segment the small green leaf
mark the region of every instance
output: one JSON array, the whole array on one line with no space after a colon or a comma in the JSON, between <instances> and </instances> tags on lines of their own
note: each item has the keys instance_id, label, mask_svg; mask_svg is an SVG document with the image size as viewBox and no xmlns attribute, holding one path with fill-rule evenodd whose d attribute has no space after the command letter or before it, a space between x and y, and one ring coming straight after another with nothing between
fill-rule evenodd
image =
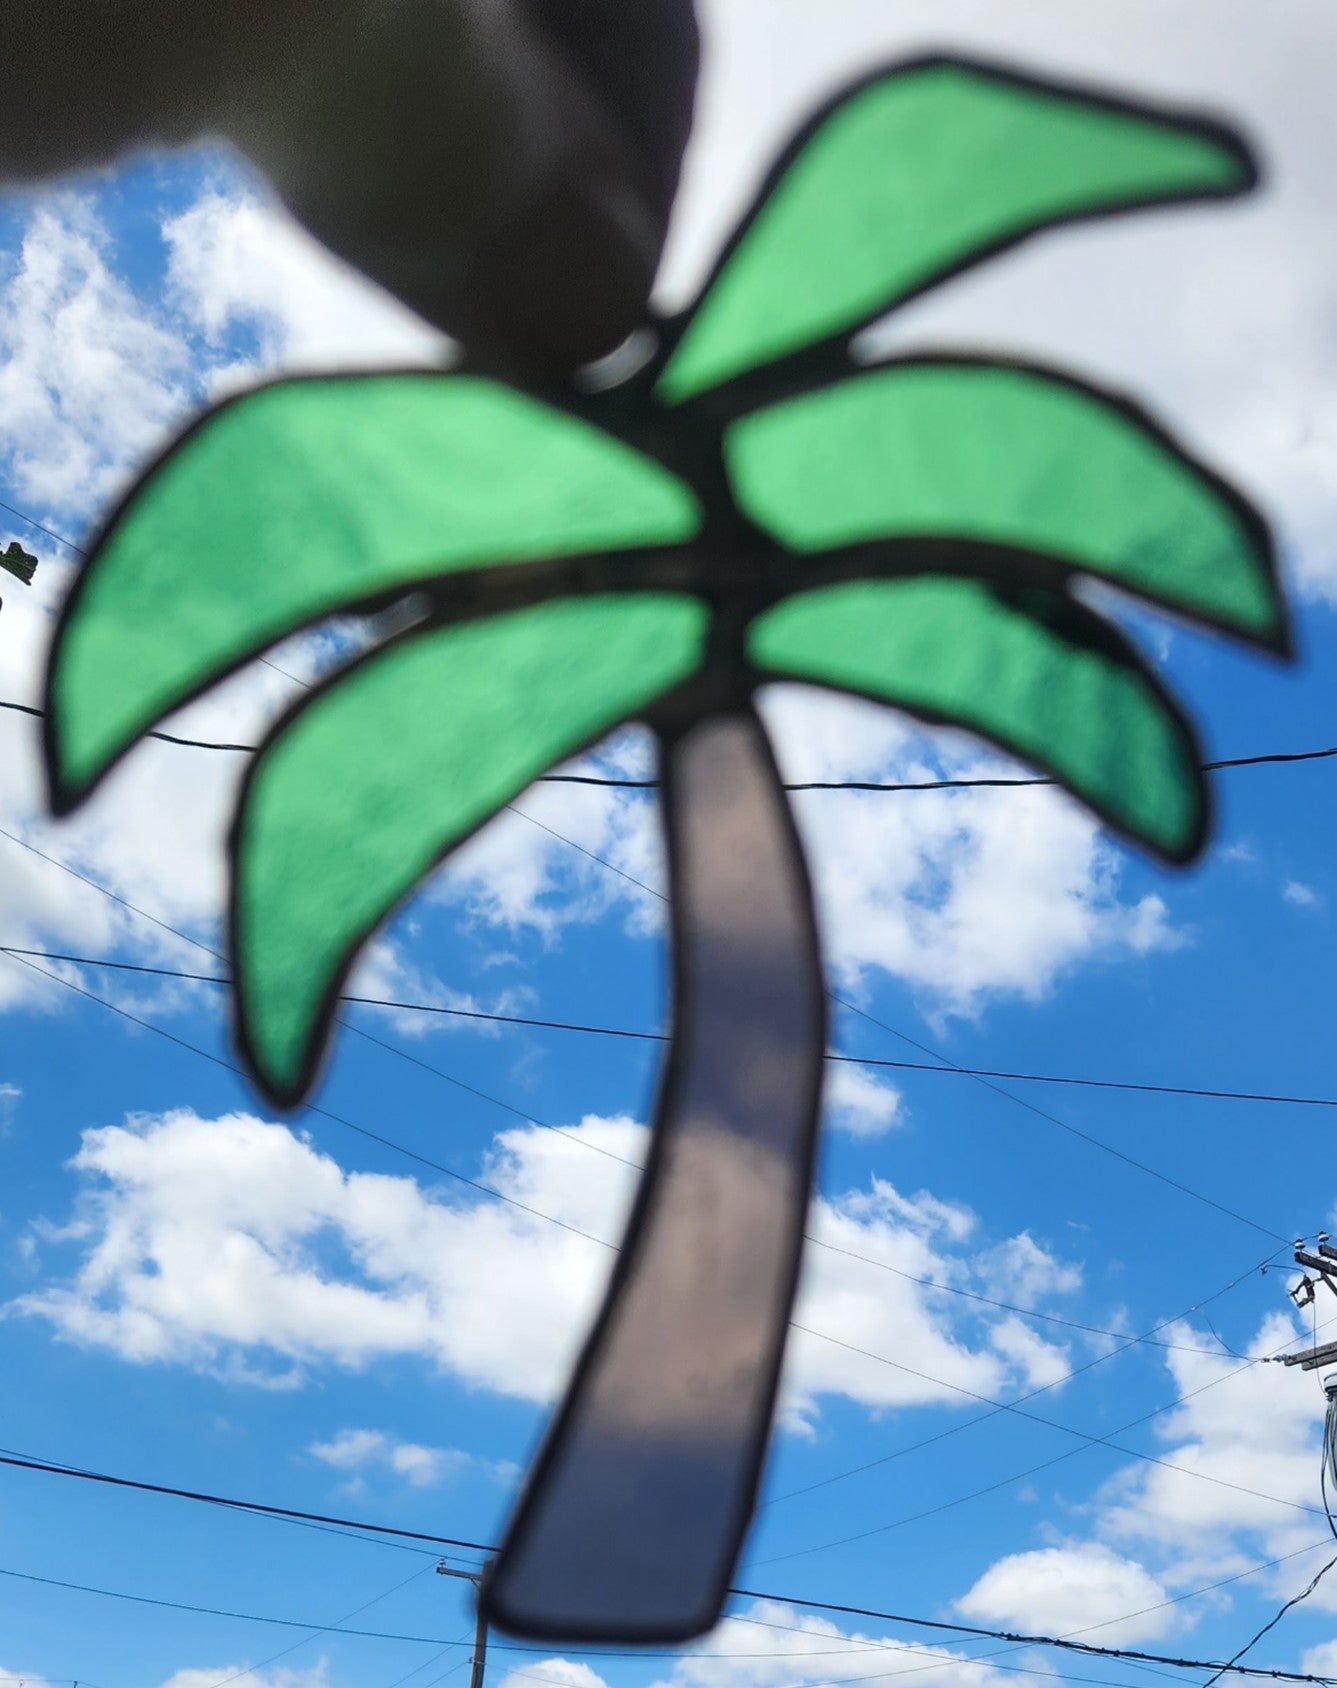
<instances>
[{"instance_id":1,"label":"small green leaf","mask_svg":"<svg viewBox=\"0 0 1337 1688\"><path fill-rule=\"evenodd\" d=\"M660 396L675 403L817 341L849 333L918 292L1046 227L1080 218L1176 200L1238 194L1254 184L1255 170L1240 140L1212 123L1111 100L969 62L934 58L884 74L842 98L802 135L777 166L752 215L718 266L660 380Z\"/></svg>"},{"instance_id":2,"label":"small green leaf","mask_svg":"<svg viewBox=\"0 0 1337 1688\"><path fill-rule=\"evenodd\" d=\"M554 763L569 757L651 703L696 667L708 613L696 599L630 595L561 601L477 622L410 633L363 660L304 701L275 732L251 769L233 834L233 950L242 1045L264 1088L280 1103L294 1104L309 1088L343 981L363 942L438 862Z\"/></svg>"},{"instance_id":3,"label":"small green leaf","mask_svg":"<svg viewBox=\"0 0 1337 1688\"><path fill-rule=\"evenodd\" d=\"M49 678L51 787L60 812L81 799L116 758L161 717L275 641L310 622L449 572L494 564L684 541L701 521L695 496L667 471L596 428L495 382L436 374L401 374L288 381L255 391L215 410L146 475L104 533L64 614Z\"/></svg>"},{"instance_id":4,"label":"small green leaf","mask_svg":"<svg viewBox=\"0 0 1337 1688\"><path fill-rule=\"evenodd\" d=\"M1277 587L1270 536L1260 517L1236 492L1188 457L1144 415L1128 404L1051 373L987 362L925 359L896 364L744 417L726 435L726 454L737 500L750 517L795 551L812 552L880 540L987 543L1030 554L1042 569L1047 561L1078 568L1219 628L1271 648L1285 648L1284 607Z\"/></svg>"},{"instance_id":5,"label":"small green leaf","mask_svg":"<svg viewBox=\"0 0 1337 1688\"><path fill-rule=\"evenodd\" d=\"M1119 634L1063 594L1032 591L1006 595L977 578L925 576L903 581L848 583L790 597L758 619L749 638L752 660L775 677L819 682L893 704L931 722L964 727L1047 771L1113 826L1174 863L1191 859L1204 842L1206 800L1195 741L1183 717Z\"/></svg>"}]
</instances>

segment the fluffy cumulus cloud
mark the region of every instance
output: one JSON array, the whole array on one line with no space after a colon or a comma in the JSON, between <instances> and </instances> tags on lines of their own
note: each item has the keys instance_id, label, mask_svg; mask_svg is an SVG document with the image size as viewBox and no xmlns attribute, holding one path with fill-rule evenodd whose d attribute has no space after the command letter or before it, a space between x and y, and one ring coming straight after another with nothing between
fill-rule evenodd
<instances>
[{"instance_id":1,"label":"fluffy cumulus cloud","mask_svg":"<svg viewBox=\"0 0 1337 1688\"><path fill-rule=\"evenodd\" d=\"M1216 1345L1187 1326L1168 1329L1166 1337L1198 1352L1169 1350L1166 1363L1180 1399L1176 1409L1157 1422L1163 1464L1125 1469L1112 1478L1100 1495L1102 1531L1115 1543L1150 1544L1175 1562L1171 1575L1179 1582L1232 1574L1251 1559L1275 1558L1302 1549L1327 1531L1317 1494L1323 1397L1312 1381L1280 1365L1254 1363L1215 1351ZM1295 1343L1298 1333L1291 1320L1279 1314L1265 1320L1247 1353L1257 1360ZM1278 1570L1277 1579L1287 1585L1304 1571L1293 1566Z\"/></svg>"},{"instance_id":2,"label":"fluffy cumulus cloud","mask_svg":"<svg viewBox=\"0 0 1337 1688\"><path fill-rule=\"evenodd\" d=\"M1324 1399L1309 1379L1265 1359L1298 1342L1301 1334L1291 1320L1278 1314L1265 1319L1243 1357L1224 1352L1214 1337L1186 1322L1166 1328L1165 1364L1175 1393L1172 1407L1155 1419L1154 1462L1129 1463L1103 1483L1084 1509L1090 1520L1090 1534L1007 1555L990 1566L956 1604L970 1618L1053 1632L1100 1630L1091 1639L1125 1644L1187 1629L1210 1608L1228 1607L1238 1592L1255 1590L1281 1601L1303 1588L1332 1547L1318 1489ZM1337 1602L1320 1584L1310 1601L1333 1611Z\"/></svg>"},{"instance_id":3,"label":"fluffy cumulus cloud","mask_svg":"<svg viewBox=\"0 0 1337 1688\"><path fill-rule=\"evenodd\" d=\"M1126 1558L1097 1543L1081 1543L1009 1555L995 1562L956 1605L957 1610L974 1621L1014 1628L1022 1626L1061 1636L1100 1625L1100 1645L1127 1645L1163 1636L1174 1627L1175 1613L1161 1584L1136 1560Z\"/></svg>"},{"instance_id":4,"label":"fluffy cumulus cloud","mask_svg":"<svg viewBox=\"0 0 1337 1688\"><path fill-rule=\"evenodd\" d=\"M1156 896L1120 897L1121 856L1091 819L1070 800L1045 788L902 793L811 793L797 805L833 960L851 987L876 969L916 985L929 1008L972 1013L992 994L1040 997L1069 966L1092 957L1141 956L1178 942L1164 903ZM998 772L998 764L956 734L931 747L906 721L882 709L802 688L777 688L765 702L785 775L795 781L857 779L912 781Z\"/></svg>"},{"instance_id":5,"label":"fluffy cumulus cloud","mask_svg":"<svg viewBox=\"0 0 1337 1688\"><path fill-rule=\"evenodd\" d=\"M62 1338L140 1362L176 1362L261 1382L292 1383L318 1365L361 1367L393 1354L418 1356L475 1385L534 1402L551 1399L596 1304L624 1218L647 1132L629 1118L588 1118L562 1133L532 1127L497 1137L481 1173L511 1204L419 1185L413 1178L349 1172L290 1129L237 1113L210 1122L185 1110L87 1132L73 1164L82 1192L68 1221L38 1226L32 1242L49 1275L10 1312L42 1317ZM790 1423L810 1422L826 1396L840 1395L876 1410L923 1403L973 1404L966 1391L993 1393L1063 1375L1068 1351L1038 1337L1020 1338L1013 1319L928 1285L977 1285L987 1242L973 1213L924 1193L908 1196L875 1179L869 1187L815 1202L785 1394ZM402 1455L394 1438L356 1426L324 1440L316 1456L349 1470L386 1461L406 1477L427 1467L431 1449ZM1051 1284L1077 1287L1074 1269L1054 1261Z\"/></svg>"}]
</instances>

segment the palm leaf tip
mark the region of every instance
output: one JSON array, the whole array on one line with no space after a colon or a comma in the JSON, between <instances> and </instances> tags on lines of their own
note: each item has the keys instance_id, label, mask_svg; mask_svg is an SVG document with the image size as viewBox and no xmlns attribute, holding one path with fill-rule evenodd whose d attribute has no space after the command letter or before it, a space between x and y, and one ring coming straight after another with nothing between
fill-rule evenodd
<instances>
[{"instance_id":1,"label":"palm leaf tip","mask_svg":"<svg viewBox=\"0 0 1337 1688\"><path fill-rule=\"evenodd\" d=\"M1048 227L1173 201L1235 196L1254 186L1258 171L1242 138L1210 119L1128 102L978 62L936 57L884 71L840 97L813 121L783 156L704 290L660 379L660 395L678 402L821 340L853 333L896 305Z\"/></svg>"},{"instance_id":2,"label":"palm leaf tip","mask_svg":"<svg viewBox=\"0 0 1337 1688\"><path fill-rule=\"evenodd\" d=\"M1185 716L1121 634L1061 592L1006 592L984 579L929 575L898 581L856 581L795 595L760 617L751 631L750 654L770 676L820 683L897 706L931 723L965 728L1046 771L1111 826L1172 864L1184 864L1200 853L1208 827L1208 799L1196 740Z\"/></svg>"},{"instance_id":3,"label":"palm leaf tip","mask_svg":"<svg viewBox=\"0 0 1337 1688\"><path fill-rule=\"evenodd\" d=\"M694 598L648 594L563 600L469 624L414 630L366 658L308 697L278 726L249 771L232 836L232 945L241 1049L267 1095L284 1107L299 1103L313 1083L343 982L365 940L437 864L550 766L577 753L686 678L699 664L708 611Z\"/></svg>"},{"instance_id":4,"label":"palm leaf tip","mask_svg":"<svg viewBox=\"0 0 1337 1688\"><path fill-rule=\"evenodd\" d=\"M53 799L61 813L76 804L140 736L171 712L280 639L328 616L364 609L464 571L686 542L700 529L698 499L678 477L597 426L495 381L423 371L282 381L239 396L207 414L147 472L106 526L66 606L48 674L49 766Z\"/></svg>"}]
</instances>

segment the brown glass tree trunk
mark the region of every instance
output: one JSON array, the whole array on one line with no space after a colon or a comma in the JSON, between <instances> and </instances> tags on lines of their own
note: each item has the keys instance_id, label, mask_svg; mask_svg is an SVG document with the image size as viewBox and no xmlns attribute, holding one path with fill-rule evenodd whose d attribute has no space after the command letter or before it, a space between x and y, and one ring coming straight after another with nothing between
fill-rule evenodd
<instances>
[{"instance_id":1,"label":"brown glass tree trunk","mask_svg":"<svg viewBox=\"0 0 1337 1688\"><path fill-rule=\"evenodd\" d=\"M491 1619L507 1630L543 1638L667 1641L697 1635L714 1622L752 1509L770 1428L813 1171L825 1030L821 964L803 856L764 731L750 705L701 719L664 742L662 756L671 885L675 997L674 1026L648 1162L609 1294L539 1458L483 1597Z\"/></svg>"}]
</instances>

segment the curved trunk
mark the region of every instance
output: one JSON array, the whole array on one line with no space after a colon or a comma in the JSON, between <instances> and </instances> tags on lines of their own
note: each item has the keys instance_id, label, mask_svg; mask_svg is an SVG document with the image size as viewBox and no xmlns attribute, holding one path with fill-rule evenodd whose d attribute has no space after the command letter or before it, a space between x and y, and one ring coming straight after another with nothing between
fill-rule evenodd
<instances>
[{"instance_id":1,"label":"curved trunk","mask_svg":"<svg viewBox=\"0 0 1337 1688\"><path fill-rule=\"evenodd\" d=\"M825 1032L825 999L811 897L799 843L762 726L750 706L698 720L661 746L672 899L675 1019L648 1162L608 1295L482 1596L490 1618L510 1631L546 1638L649 1641L687 1638L708 1628L717 1616L751 1512L767 1443L811 1185Z\"/></svg>"}]
</instances>

